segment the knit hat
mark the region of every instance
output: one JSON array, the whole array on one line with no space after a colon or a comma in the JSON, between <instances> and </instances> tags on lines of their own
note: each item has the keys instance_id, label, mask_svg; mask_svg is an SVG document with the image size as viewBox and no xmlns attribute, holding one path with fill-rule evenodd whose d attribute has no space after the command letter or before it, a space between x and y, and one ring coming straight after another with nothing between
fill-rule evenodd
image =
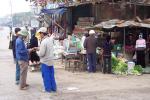
<instances>
[{"instance_id":1,"label":"knit hat","mask_svg":"<svg viewBox=\"0 0 150 100\"><path fill-rule=\"evenodd\" d=\"M27 30L24 28L22 29L20 29L22 30L18 32L19 35L26 36L29 34Z\"/></svg>"},{"instance_id":2,"label":"knit hat","mask_svg":"<svg viewBox=\"0 0 150 100\"><path fill-rule=\"evenodd\" d=\"M95 34L95 31L94 30L90 30L89 33L89 35L91 35Z\"/></svg>"}]
</instances>

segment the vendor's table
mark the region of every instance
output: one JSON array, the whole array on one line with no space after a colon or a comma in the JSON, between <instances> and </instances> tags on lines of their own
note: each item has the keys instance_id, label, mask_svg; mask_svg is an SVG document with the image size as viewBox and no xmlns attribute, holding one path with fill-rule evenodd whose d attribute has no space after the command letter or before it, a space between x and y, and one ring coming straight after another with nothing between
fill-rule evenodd
<instances>
[{"instance_id":1,"label":"vendor's table","mask_svg":"<svg viewBox=\"0 0 150 100\"><path fill-rule=\"evenodd\" d=\"M79 70L80 63L80 59L78 54L76 53L72 53L64 52L62 55L62 63L65 62L65 70L69 70L70 72L71 68L74 73L74 70L78 68ZM72 67L71 64L71 63L73 63Z\"/></svg>"}]
</instances>

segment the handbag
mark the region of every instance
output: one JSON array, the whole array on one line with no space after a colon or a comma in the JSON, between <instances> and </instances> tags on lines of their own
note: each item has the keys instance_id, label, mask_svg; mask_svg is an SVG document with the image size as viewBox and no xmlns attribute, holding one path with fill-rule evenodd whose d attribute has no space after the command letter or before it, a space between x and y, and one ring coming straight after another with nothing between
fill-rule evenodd
<instances>
[{"instance_id":1,"label":"handbag","mask_svg":"<svg viewBox=\"0 0 150 100\"><path fill-rule=\"evenodd\" d=\"M7 48L12 49L13 48L13 44L12 40L13 36L12 38L12 32L10 32L10 36L9 47Z\"/></svg>"},{"instance_id":2,"label":"handbag","mask_svg":"<svg viewBox=\"0 0 150 100\"><path fill-rule=\"evenodd\" d=\"M10 40L9 43L9 49L12 49L13 45L12 47L13 43L12 45L12 40Z\"/></svg>"}]
</instances>

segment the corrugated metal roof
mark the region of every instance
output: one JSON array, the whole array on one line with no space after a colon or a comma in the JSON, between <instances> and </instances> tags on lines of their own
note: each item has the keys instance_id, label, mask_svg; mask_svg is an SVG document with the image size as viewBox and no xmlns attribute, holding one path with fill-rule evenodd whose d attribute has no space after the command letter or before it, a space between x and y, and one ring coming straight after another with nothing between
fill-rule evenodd
<instances>
[{"instance_id":1,"label":"corrugated metal roof","mask_svg":"<svg viewBox=\"0 0 150 100\"><path fill-rule=\"evenodd\" d=\"M133 26L134 27L141 27L150 28L150 23L138 22L137 22L133 20L124 21L117 19L112 19L114 20L105 21L95 25L94 27L101 28L108 28L121 27Z\"/></svg>"}]
</instances>

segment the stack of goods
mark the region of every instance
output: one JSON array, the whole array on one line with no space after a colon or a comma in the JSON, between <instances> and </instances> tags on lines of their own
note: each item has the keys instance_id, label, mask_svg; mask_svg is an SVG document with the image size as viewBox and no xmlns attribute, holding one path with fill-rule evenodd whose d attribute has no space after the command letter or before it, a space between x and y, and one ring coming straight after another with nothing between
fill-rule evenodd
<instances>
[{"instance_id":1,"label":"stack of goods","mask_svg":"<svg viewBox=\"0 0 150 100\"><path fill-rule=\"evenodd\" d=\"M131 65L130 67L129 64L125 63L128 61L122 56L116 57L116 56L112 54L112 59L111 57L112 62L111 60L112 69L112 73L119 75L126 75L130 74L135 75L142 75L143 71L143 69L141 65L133 65L131 69Z\"/></svg>"},{"instance_id":2,"label":"stack of goods","mask_svg":"<svg viewBox=\"0 0 150 100\"><path fill-rule=\"evenodd\" d=\"M149 24L150 24L150 18L143 20L144 23Z\"/></svg>"},{"instance_id":3,"label":"stack of goods","mask_svg":"<svg viewBox=\"0 0 150 100\"><path fill-rule=\"evenodd\" d=\"M94 22L94 18L92 17L80 17L77 22L77 26L76 24L75 27L73 31L73 33L87 33L87 30L84 29L87 27L93 26Z\"/></svg>"}]
</instances>

